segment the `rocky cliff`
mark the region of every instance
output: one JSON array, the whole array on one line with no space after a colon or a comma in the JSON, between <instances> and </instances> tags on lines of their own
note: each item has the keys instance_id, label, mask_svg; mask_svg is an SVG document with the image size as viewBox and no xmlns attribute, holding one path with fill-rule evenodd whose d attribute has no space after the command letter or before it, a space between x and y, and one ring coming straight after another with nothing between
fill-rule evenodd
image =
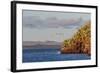
<instances>
[{"instance_id":1,"label":"rocky cliff","mask_svg":"<svg viewBox=\"0 0 100 73\"><path fill-rule=\"evenodd\" d=\"M90 55L91 55L91 25L90 27L91 23L90 22L86 22L84 25L84 26L81 27L75 34L71 39L64 40L63 45L62 43L61 53L84 53Z\"/></svg>"}]
</instances>

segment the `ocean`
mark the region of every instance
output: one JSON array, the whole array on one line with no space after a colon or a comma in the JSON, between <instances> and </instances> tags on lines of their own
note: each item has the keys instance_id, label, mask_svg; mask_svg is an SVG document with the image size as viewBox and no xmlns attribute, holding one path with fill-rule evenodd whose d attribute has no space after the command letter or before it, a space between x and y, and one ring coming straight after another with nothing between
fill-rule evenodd
<instances>
[{"instance_id":1,"label":"ocean","mask_svg":"<svg viewBox=\"0 0 100 73\"><path fill-rule=\"evenodd\" d=\"M71 60L69 61L74 60L87 60L91 59L91 56L89 56L85 54L62 54L60 53L60 49L58 48L44 48L46 49L41 48L37 49L33 48L34 49L30 48L32 49L28 48L23 48L23 49L22 53L23 51L22 56L22 61L23 63L34 62L41 62L54 61L67 61Z\"/></svg>"}]
</instances>

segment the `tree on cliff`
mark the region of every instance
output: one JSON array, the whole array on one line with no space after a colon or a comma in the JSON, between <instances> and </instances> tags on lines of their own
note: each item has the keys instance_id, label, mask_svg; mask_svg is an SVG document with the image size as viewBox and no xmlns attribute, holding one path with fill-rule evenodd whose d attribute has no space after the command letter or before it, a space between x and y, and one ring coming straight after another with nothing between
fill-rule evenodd
<instances>
[{"instance_id":1,"label":"tree on cliff","mask_svg":"<svg viewBox=\"0 0 100 73\"><path fill-rule=\"evenodd\" d=\"M86 22L84 25L84 26L81 27L75 34L71 39L65 40L64 41L62 45L61 52L64 53L85 53L89 55L91 55L91 23L90 22Z\"/></svg>"}]
</instances>

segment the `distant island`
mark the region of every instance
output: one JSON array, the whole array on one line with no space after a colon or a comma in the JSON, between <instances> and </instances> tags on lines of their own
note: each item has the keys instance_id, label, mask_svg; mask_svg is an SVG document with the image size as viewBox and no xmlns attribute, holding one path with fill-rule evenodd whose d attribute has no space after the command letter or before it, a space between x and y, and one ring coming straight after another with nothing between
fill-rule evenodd
<instances>
[{"instance_id":1,"label":"distant island","mask_svg":"<svg viewBox=\"0 0 100 73\"><path fill-rule=\"evenodd\" d=\"M81 27L75 34L72 38L65 40L64 41L62 44L61 51L62 54L66 54L70 53L74 54L72 53L81 53L86 54L90 56L91 54L91 23L90 22L86 22L84 25L84 26Z\"/></svg>"},{"instance_id":2,"label":"distant island","mask_svg":"<svg viewBox=\"0 0 100 73\"><path fill-rule=\"evenodd\" d=\"M55 48L56 49L60 48L59 49L61 48L61 43L63 42L50 41L23 41L23 48L38 49L40 48L43 49L47 49L47 48L51 49L49 48L54 49Z\"/></svg>"}]
</instances>

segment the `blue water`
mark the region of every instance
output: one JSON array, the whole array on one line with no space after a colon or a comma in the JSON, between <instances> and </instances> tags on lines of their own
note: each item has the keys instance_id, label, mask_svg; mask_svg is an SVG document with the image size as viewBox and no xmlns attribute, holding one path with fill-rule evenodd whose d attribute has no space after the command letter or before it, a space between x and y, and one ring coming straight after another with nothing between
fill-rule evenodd
<instances>
[{"instance_id":1,"label":"blue water","mask_svg":"<svg viewBox=\"0 0 100 73\"><path fill-rule=\"evenodd\" d=\"M59 49L25 49L27 48L23 49L23 61L24 63L27 62L25 63L30 62L40 62L53 61L62 61L75 60L87 60L91 59L90 56L89 56L85 54L61 54Z\"/></svg>"}]
</instances>

